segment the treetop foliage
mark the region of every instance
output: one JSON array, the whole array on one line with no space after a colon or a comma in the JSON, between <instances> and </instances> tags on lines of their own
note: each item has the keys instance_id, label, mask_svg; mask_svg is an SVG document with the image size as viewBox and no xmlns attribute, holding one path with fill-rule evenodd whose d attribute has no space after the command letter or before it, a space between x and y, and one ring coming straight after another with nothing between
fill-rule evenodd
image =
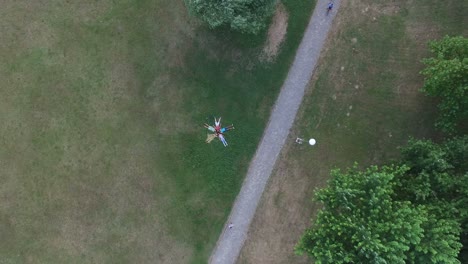
<instances>
[{"instance_id":1,"label":"treetop foliage","mask_svg":"<svg viewBox=\"0 0 468 264\"><path fill-rule=\"evenodd\" d=\"M441 116L436 124L442 131L452 133L456 131L457 122L464 118L468 117L468 39L463 37L449 37L448 36L438 41L433 41L429 43L430 49L434 56L423 60L426 67L421 73L425 76L425 82L422 91L428 95L440 98L439 108Z\"/></svg>"},{"instance_id":2,"label":"treetop foliage","mask_svg":"<svg viewBox=\"0 0 468 264\"><path fill-rule=\"evenodd\" d=\"M314 256L316 263L405 263L406 256L405 252L419 244L423 235L423 230L421 226L427 219L422 208L416 207L405 201L397 201L393 199L395 184L392 180L396 174L402 174L408 169L404 167L385 167L380 170L374 166L361 173L356 167L345 173L335 169L331 173L332 178L328 187L316 192L316 200L323 202L324 207L319 213L312 229L308 229L295 249L297 253L307 253Z\"/></svg>"},{"instance_id":3,"label":"treetop foliage","mask_svg":"<svg viewBox=\"0 0 468 264\"><path fill-rule=\"evenodd\" d=\"M189 10L194 14L206 22L213 28L226 25L239 32L256 34L265 27L266 19L273 13L277 0L184 0Z\"/></svg>"},{"instance_id":4,"label":"treetop foliage","mask_svg":"<svg viewBox=\"0 0 468 264\"><path fill-rule=\"evenodd\" d=\"M399 196L403 199L419 204L434 205L434 208L441 208L439 215L457 220L465 231L468 231L468 136L456 137L440 145L434 143L428 140L410 140L407 146L402 149L402 162L411 169L402 177L396 177L399 185Z\"/></svg>"}]
</instances>

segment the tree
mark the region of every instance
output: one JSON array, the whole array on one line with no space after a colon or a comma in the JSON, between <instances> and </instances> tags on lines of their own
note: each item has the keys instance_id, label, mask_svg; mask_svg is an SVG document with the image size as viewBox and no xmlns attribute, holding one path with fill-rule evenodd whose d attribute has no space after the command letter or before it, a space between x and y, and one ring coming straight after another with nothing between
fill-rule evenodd
<instances>
[{"instance_id":1,"label":"tree","mask_svg":"<svg viewBox=\"0 0 468 264\"><path fill-rule=\"evenodd\" d=\"M415 204L425 204L431 213L430 219L437 220L432 224L432 228L422 227L429 232L425 236L426 243L421 243L422 246L426 245L435 246L439 248L438 252L450 252L454 254L453 250L457 248L453 237L460 237L460 241L464 243L466 252L468 244L468 199L468 136L455 137L440 145L436 144L429 140L410 140L407 146L402 149L402 164L410 168L406 173L395 178L399 187L398 192L399 199L408 200ZM445 238L446 244L439 244L438 247L435 243L429 244L428 242L435 233L446 229L445 235L452 236L452 238ZM465 252L460 258L463 258L463 264L468 260ZM441 249L449 243L453 244L444 250ZM419 263L428 263L427 260L419 259ZM451 234L446 232L451 229Z\"/></svg>"},{"instance_id":2,"label":"tree","mask_svg":"<svg viewBox=\"0 0 468 264\"><path fill-rule=\"evenodd\" d=\"M265 19L272 15L277 0L195 0L184 0L189 10L206 22L213 28L228 24L232 29L246 33L251 33L256 34L265 27Z\"/></svg>"},{"instance_id":3,"label":"tree","mask_svg":"<svg viewBox=\"0 0 468 264\"><path fill-rule=\"evenodd\" d=\"M416 204L432 205L436 207L442 208L439 217L451 218L456 220L466 227L466 231L468 231L468 213L468 180L468 136L455 137L440 145L436 144L429 140L409 140L408 145L401 150L402 154L402 163L410 169L405 174L397 175L395 179L398 186L398 195L400 199L408 200Z\"/></svg>"},{"instance_id":4,"label":"tree","mask_svg":"<svg viewBox=\"0 0 468 264\"><path fill-rule=\"evenodd\" d=\"M442 199L452 192L453 184L453 176L449 172L453 167L447 160L447 153L438 145L429 140L420 140L410 139L406 147L401 149L402 157L402 163L406 165L409 169L406 173L397 176L396 180L399 186L398 190L400 199L408 200L420 204L427 204L432 202L436 199Z\"/></svg>"},{"instance_id":5,"label":"tree","mask_svg":"<svg viewBox=\"0 0 468 264\"><path fill-rule=\"evenodd\" d=\"M422 224L428 220L423 207L415 207L409 202L394 200L394 184L392 180L396 174L404 174L408 168L402 167L385 167L380 170L375 166L371 167L363 172L358 171L356 166L346 173L336 170L331 171L331 180L326 188L319 190L316 194L316 199L324 204L323 208L318 214L314 225L306 231L295 249L298 254L306 253L313 257L316 263L405 263L410 248L415 248L420 242L423 236Z\"/></svg>"},{"instance_id":6,"label":"tree","mask_svg":"<svg viewBox=\"0 0 468 264\"><path fill-rule=\"evenodd\" d=\"M417 264L422 263L460 263L457 257L463 244L459 243L460 237L460 226L458 222L450 218L439 218L438 214L429 208L430 209L424 211L426 220L421 226L424 232L420 242L415 247L409 250L409 263L413 263Z\"/></svg>"},{"instance_id":7,"label":"tree","mask_svg":"<svg viewBox=\"0 0 468 264\"><path fill-rule=\"evenodd\" d=\"M456 259L461 247L459 240L460 234L460 224L454 216L457 209L455 205L444 200L437 200L433 203L415 203L401 198L399 192L401 185L400 179L404 179L407 174L414 173L418 166L411 167L407 165L379 168L373 166L362 172L357 170L356 166L345 173L335 170L331 172L332 177L327 187L316 192L316 199L324 204L323 208L318 214L313 226L305 232L295 249L298 254L306 253L313 257L316 263L461 263ZM428 152L421 151L422 147L416 144L412 153L432 153L437 159L441 155L430 146ZM428 164L426 159L414 154L414 164L423 166ZM434 166L435 170L442 170L444 163ZM427 192L423 187L421 193ZM422 195L424 199L429 195Z\"/></svg>"},{"instance_id":8,"label":"tree","mask_svg":"<svg viewBox=\"0 0 468 264\"><path fill-rule=\"evenodd\" d=\"M440 102L438 106L440 111L440 116L436 124L442 131L450 133L455 132L457 123L462 119L468 117L468 39L463 37L449 37L447 36L439 41L433 41L429 43L430 49L434 57L422 60L426 67L421 73L425 76L425 81L422 91L428 95L440 98Z\"/></svg>"}]
</instances>

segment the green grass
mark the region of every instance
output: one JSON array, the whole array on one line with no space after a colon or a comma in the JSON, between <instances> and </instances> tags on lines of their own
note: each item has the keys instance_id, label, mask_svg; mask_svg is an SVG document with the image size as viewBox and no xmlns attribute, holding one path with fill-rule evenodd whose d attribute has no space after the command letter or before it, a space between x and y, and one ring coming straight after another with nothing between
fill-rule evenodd
<instances>
[{"instance_id":1,"label":"green grass","mask_svg":"<svg viewBox=\"0 0 468 264\"><path fill-rule=\"evenodd\" d=\"M266 35L246 36L229 32L224 29L210 31L188 17L182 1L154 0L117 1L43 2L17 1L0 4L2 38L0 42L0 75L2 82L0 93L0 138L1 142L0 155L0 263L205 263L212 249L234 200L269 115L270 109L286 75L313 7L314 1L284 1L290 15L287 39L274 63L262 63L257 59ZM237 128L226 136L230 146L226 149L218 142L204 144L206 133L202 126L204 122L211 122L212 115L222 116L225 123L233 123Z\"/></svg>"}]
</instances>

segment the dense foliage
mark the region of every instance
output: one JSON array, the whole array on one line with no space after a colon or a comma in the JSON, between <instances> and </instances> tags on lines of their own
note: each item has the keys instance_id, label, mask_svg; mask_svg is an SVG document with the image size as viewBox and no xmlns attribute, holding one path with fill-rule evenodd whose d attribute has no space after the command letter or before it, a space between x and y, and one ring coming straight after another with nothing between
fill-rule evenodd
<instances>
[{"instance_id":1,"label":"dense foliage","mask_svg":"<svg viewBox=\"0 0 468 264\"><path fill-rule=\"evenodd\" d=\"M407 147L402 150L402 159L399 165L380 168L373 166L361 172L355 167L344 173L338 170L331 171L331 179L327 187L316 192L316 199L323 203L324 207L318 214L313 226L307 230L296 247L297 254L306 253L313 257L316 263L461 263L457 258L461 248L460 237L466 237L468 229L468 173L467 169L468 147L468 136L453 139L441 145L425 140L410 140Z\"/></svg>"},{"instance_id":2,"label":"dense foliage","mask_svg":"<svg viewBox=\"0 0 468 264\"><path fill-rule=\"evenodd\" d=\"M410 140L407 147L402 149L402 162L411 169L405 175L396 178L398 185L398 198L404 200L410 201L414 204L425 206L430 214L434 225L438 225L438 228L431 228L432 232L425 235L425 239L433 248L427 249L440 254L445 254L451 250L446 244L454 243L454 239L447 238L443 239L434 239L432 236L434 235L433 230L438 231L450 228L452 230L460 230L455 233L457 239L466 240L468 229L468 179L468 136L453 138L445 143L440 145L428 140ZM438 263L424 259L420 259L420 263ZM441 241L439 246L433 241ZM452 245L451 249L456 249ZM432 240L431 244L428 242Z\"/></svg>"},{"instance_id":3,"label":"dense foliage","mask_svg":"<svg viewBox=\"0 0 468 264\"><path fill-rule=\"evenodd\" d=\"M185 0L185 2L190 11L203 20L212 28L226 25L235 30L245 33L251 33L255 34L265 27L265 23L267 18L272 15L277 0L238 0L234 1L230 0Z\"/></svg>"},{"instance_id":4,"label":"dense foliage","mask_svg":"<svg viewBox=\"0 0 468 264\"><path fill-rule=\"evenodd\" d=\"M423 235L422 223L428 221L427 216L423 214L423 208L414 207L411 203L393 200L394 193L393 188L395 184L392 180L396 174L403 174L407 169L403 167L397 168L384 168L380 171L376 167L372 167L361 173L355 168L343 173L338 170L332 171L332 178L328 187L316 192L316 199L324 203L324 207L319 213L312 229L308 229L296 249L299 252L306 252L313 256L316 263L405 263L406 253L410 248L419 244Z\"/></svg>"},{"instance_id":5,"label":"dense foliage","mask_svg":"<svg viewBox=\"0 0 468 264\"><path fill-rule=\"evenodd\" d=\"M456 127L457 123L468 116L468 38L460 37L446 37L439 41L433 41L429 44L433 57L423 60L426 67L422 72L425 78L424 86L422 90L428 95L440 98L439 108L441 115L436 125L443 131L448 132L454 132Z\"/></svg>"},{"instance_id":6,"label":"dense foliage","mask_svg":"<svg viewBox=\"0 0 468 264\"><path fill-rule=\"evenodd\" d=\"M468 136L465 136L452 139L444 144L440 145L436 144L429 140L410 140L407 147L402 149L402 162L411 169L402 177L397 178L400 186L399 191L400 197L419 204L430 204L438 202L450 202L457 201L461 199L468 198L463 192L468 190L468 180L467 176L468 166ZM461 206L455 211L468 210L465 206Z\"/></svg>"}]
</instances>

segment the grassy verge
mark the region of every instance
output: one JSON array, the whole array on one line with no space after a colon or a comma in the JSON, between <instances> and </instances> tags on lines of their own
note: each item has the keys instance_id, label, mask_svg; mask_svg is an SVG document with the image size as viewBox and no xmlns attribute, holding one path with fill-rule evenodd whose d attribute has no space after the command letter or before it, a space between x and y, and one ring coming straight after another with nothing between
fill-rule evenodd
<instances>
[{"instance_id":1,"label":"grassy verge","mask_svg":"<svg viewBox=\"0 0 468 264\"><path fill-rule=\"evenodd\" d=\"M210 31L201 27L187 15L182 1L155 0L119 1L81 1L77 3L58 1L13 1L1 3L0 75L2 82L0 92L1 126L0 171L0 259L6 263L205 263L226 218L262 132L271 107L289 67L315 1L284 1L290 15L287 39L274 63L261 63L258 59L266 34L256 37L237 35L224 30ZM213 115L222 116L224 122L236 124L236 130L226 136L231 146L224 148L218 141L206 146L204 140L206 133L202 126Z\"/></svg>"},{"instance_id":2,"label":"grassy verge","mask_svg":"<svg viewBox=\"0 0 468 264\"><path fill-rule=\"evenodd\" d=\"M466 5L458 1L392 1L362 1L344 2L335 21L334 29L328 40L329 47L322 57L320 66L314 76L310 88L302 106L288 144L282 153L282 158L273 175L256 216L249 238L243 250L239 263L309 263L308 258L295 256L292 249L316 211L319 205L311 201L314 189L324 185L332 168L346 168L356 161L362 166L385 163L398 156L398 147L404 144L409 137L425 138L439 138L433 126L436 113L435 104L418 91L422 85L422 79L418 72L422 69L421 59L428 55L426 42L444 35L467 34L462 25L466 22ZM317 139L316 147L294 144L295 136Z\"/></svg>"}]
</instances>

